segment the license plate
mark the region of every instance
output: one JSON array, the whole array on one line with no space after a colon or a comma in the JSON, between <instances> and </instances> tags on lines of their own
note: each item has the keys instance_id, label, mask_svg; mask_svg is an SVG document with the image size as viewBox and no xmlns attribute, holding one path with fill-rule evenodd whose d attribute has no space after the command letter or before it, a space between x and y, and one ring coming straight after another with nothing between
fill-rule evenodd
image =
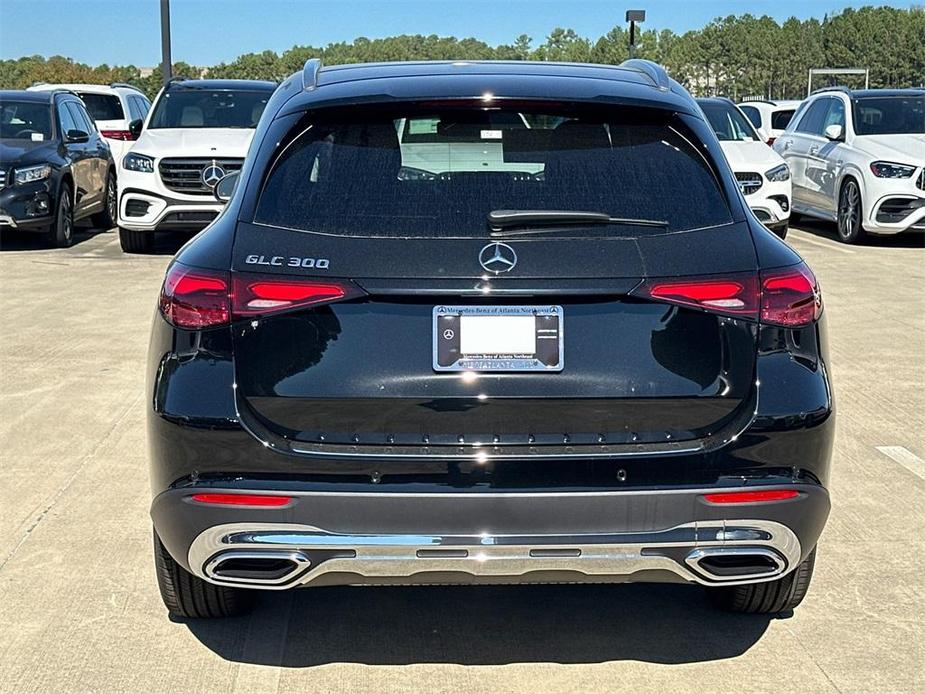
<instances>
[{"instance_id":1,"label":"license plate","mask_svg":"<svg viewBox=\"0 0 925 694\"><path fill-rule=\"evenodd\" d=\"M433 368L437 371L483 371L498 372L541 371L554 372L563 370L563 312L561 306L438 306L433 309Z\"/></svg>"}]
</instances>

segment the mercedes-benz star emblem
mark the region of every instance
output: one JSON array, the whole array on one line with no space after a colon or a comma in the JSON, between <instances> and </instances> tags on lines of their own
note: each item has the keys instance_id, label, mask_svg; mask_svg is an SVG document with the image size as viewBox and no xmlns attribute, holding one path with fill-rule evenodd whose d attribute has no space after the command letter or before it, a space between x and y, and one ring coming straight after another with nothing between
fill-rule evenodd
<instances>
[{"instance_id":1,"label":"mercedes-benz star emblem","mask_svg":"<svg viewBox=\"0 0 925 694\"><path fill-rule=\"evenodd\" d=\"M226 174L225 170L213 160L211 164L203 169L201 175L201 179L204 184L210 188L214 188L217 184Z\"/></svg>"},{"instance_id":2,"label":"mercedes-benz star emblem","mask_svg":"<svg viewBox=\"0 0 925 694\"><path fill-rule=\"evenodd\" d=\"M517 264L517 255L513 248L507 244L499 242L495 242L487 245L482 248L479 255L479 262L484 269L495 274L498 274L509 271Z\"/></svg>"}]
</instances>

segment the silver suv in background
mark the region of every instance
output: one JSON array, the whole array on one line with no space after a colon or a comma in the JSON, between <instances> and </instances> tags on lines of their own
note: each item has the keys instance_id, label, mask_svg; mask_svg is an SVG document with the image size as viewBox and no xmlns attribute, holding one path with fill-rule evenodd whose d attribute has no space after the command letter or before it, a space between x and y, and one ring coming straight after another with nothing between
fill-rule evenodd
<instances>
[{"instance_id":1,"label":"silver suv in background","mask_svg":"<svg viewBox=\"0 0 925 694\"><path fill-rule=\"evenodd\" d=\"M836 222L839 238L846 243L856 243L867 234L895 234L912 230L925 231L925 89L886 90L880 89L854 91L836 87L817 91L805 101L782 136L775 141L773 148L784 157L791 169L794 212Z\"/></svg>"}]
</instances>

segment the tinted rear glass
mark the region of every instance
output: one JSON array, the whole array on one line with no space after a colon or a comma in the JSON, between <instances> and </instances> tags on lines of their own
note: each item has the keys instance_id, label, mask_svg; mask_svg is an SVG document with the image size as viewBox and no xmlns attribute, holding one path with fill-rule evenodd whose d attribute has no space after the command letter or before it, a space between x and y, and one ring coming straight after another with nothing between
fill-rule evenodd
<instances>
[{"instance_id":1,"label":"tinted rear glass","mask_svg":"<svg viewBox=\"0 0 925 694\"><path fill-rule=\"evenodd\" d=\"M80 93L78 94L84 103L89 114L95 121L116 120L124 119L125 117L122 106L118 97L110 94Z\"/></svg>"},{"instance_id":2,"label":"tinted rear glass","mask_svg":"<svg viewBox=\"0 0 925 694\"><path fill-rule=\"evenodd\" d=\"M256 223L347 236L424 237L480 237L488 234L487 215L494 210L575 210L603 212L615 217L664 221L671 232L731 222L728 205L710 165L695 147L696 137L672 114L625 109L568 112L448 107L434 110L405 106L403 111L386 111L370 108L308 115L297 127L266 178L255 215ZM654 233L652 227L598 226L594 228L551 230L546 235Z\"/></svg>"},{"instance_id":3,"label":"tinted rear glass","mask_svg":"<svg viewBox=\"0 0 925 694\"><path fill-rule=\"evenodd\" d=\"M172 88L158 100L147 128L255 128L273 90L217 90Z\"/></svg>"},{"instance_id":4,"label":"tinted rear glass","mask_svg":"<svg viewBox=\"0 0 925 694\"><path fill-rule=\"evenodd\" d=\"M772 129L784 130L790 122L796 110L791 109L787 110L776 111L771 114L771 125Z\"/></svg>"}]
</instances>

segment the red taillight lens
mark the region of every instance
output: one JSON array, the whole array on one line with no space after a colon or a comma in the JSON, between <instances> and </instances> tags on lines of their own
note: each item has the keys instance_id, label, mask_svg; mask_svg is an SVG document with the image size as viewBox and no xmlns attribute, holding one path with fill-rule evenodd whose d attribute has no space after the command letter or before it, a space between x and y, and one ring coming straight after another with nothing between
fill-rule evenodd
<instances>
[{"instance_id":1,"label":"red taillight lens","mask_svg":"<svg viewBox=\"0 0 925 694\"><path fill-rule=\"evenodd\" d=\"M229 273L189 268L175 263L168 272L163 285L160 298L160 309L165 318L174 325L182 328L199 329L229 323L231 318Z\"/></svg>"},{"instance_id":2,"label":"red taillight lens","mask_svg":"<svg viewBox=\"0 0 925 694\"><path fill-rule=\"evenodd\" d=\"M286 276L258 275L234 274L233 311L235 316L252 316L304 307L353 297L364 293L357 286L347 282L294 279Z\"/></svg>"},{"instance_id":3,"label":"red taillight lens","mask_svg":"<svg viewBox=\"0 0 925 694\"><path fill-rule=\"evenodd\" d=\"M647 280L633 291L633 295L705 310L716 314L747 318L766 324L788 327L801 327L810 324L822 314L822 300L818 285L811 271L803 264L761 272L760 278L750 274L736 274L722 277L660 278Z\"/></svg>"},{"instance_id":4,"label":"red taillight lens","mask_svg":"<svg viewBox=\"0 0 925 694\"><path fill-rule=\"evenodd\" d=\"M821 293L813 273L803 264L788 268L764 271L761 276L762 287L760 321L764 323L789 327L799 327L808 325L820 317L823 308Z\"/></svg>"},{"instance_id":5,"label":"red taillight lens","mask_svg":"<svg viewBox=\"0 0 925 694\"><path fill-rule=\"evenodd\" d=\"M127 130L101 130L100 133L104 138L125 141L131 141L134 139L131 132Z\"/></svg>"},{"instance_id":6,"label":"red taillight lens","mask_svg":"<svg viewBox=\"0 0 925 694\"><path fill-rule=\"evenodd\" d=\"M193 494L190 498L195 502L204 504L234 506L282 507L288 505L293 499L287 496L280 496L245 494L205 493Z\"/></svg>"},{"instance_id":7,"label":"red taillight lens","mask_svg":"<svg viewBox=\"0 0 925 694\"><path fill-rule=\"evenodd\" d=\"M655 279L646 281L634 294L641 293L653 299L708 310L719 314L752 317L756 317L758 310L758 289L756 276L750 274L721 277Z\"/></svg>"},{"instance_id":8,"label":"red taillight lens","mask_svg":"<svg viewBox=\"0 0 925 694\"><path fill-rule=\"evenodd\" d=\"M781 501L798 497L800 492L793 490L765 490L759 491L739 491L719 493L704 494L703 499L709 503L714 504L731 504L754 503L770 502Z\"/></svg>"},{"instance_id":9,"label":"red taillight lens","mask_svg":"<svg viewBox=\"0 0 925 694\"><path fill-rule=\"evenodd\" d=\"M290 276L260 275L197 269L175 263L170 269L165 280L160 297L160 309L166 319L180 328L201 329L230 323L232 319L265 315L355 297L365 293L352 282L343 281L294 278Z\"/></svg>"},{"instance_id":10,"label":"red taillight lens","mask_svg":"<svg viewBox=\"0 0 925 694\"><path fill-rule=\"evenodd\" d=\"M770 147L775 142L776 138L777 137L770 137L767 139L767 143Z\"/></svg>"}]
</instances>

